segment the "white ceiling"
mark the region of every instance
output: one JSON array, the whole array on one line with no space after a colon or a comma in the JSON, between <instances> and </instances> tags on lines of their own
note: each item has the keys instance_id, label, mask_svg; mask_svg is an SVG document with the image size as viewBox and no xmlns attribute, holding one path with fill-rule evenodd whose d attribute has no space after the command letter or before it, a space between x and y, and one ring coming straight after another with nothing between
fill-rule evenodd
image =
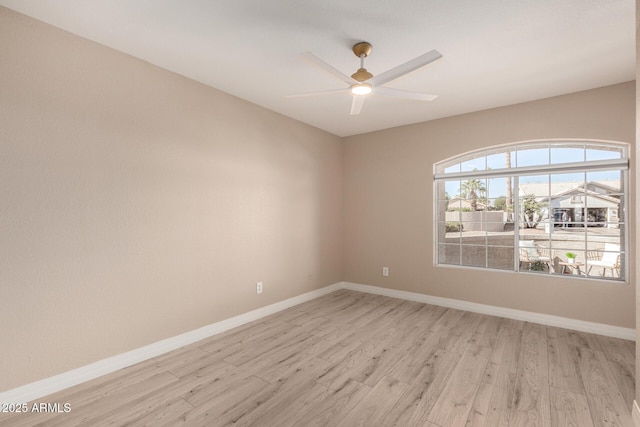
<instances>
[{"instance_id":1,"label":"white ceiling","mask_svg":"<svg viewBox=\"0 0 640 427\"><path fill-rule=\"evenodd\" d=\"M0 4L33 17L340 136L346 136L628 81L635 79L635 0L397 0L278 0L0 0ZM373 44L373 52L364 65L375 75L433 49L439 50L444 58L387 85L394 88L438 94L438 98L431 102L402 100L372 95L367 99L359 116L350 116L350 93L291 99L287 95L346 87L343 83L301 59L299 55L308 50L349 76L358 68L359 62L350 47L360 40Z\"/></svg>"}]
</instances>

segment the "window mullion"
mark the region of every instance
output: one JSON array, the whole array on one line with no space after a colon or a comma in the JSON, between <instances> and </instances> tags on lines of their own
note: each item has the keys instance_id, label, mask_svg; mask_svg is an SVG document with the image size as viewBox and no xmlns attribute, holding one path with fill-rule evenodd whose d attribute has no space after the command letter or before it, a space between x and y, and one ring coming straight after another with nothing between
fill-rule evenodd
<instances>
[{"instance_id":1,"label":"window mullion","mask_svg":"<svg viewBox=\"0 0 640 427\"><path fill-rule=\"evenodd\" d=\"M519 231L520 225L519 214L520 210L519 201L519 176L515 174L512 178L512 182L513 188L511 193L514 199L512 203L513 211L514 235L514 271L519 272L520 263L519 244Z\"/></svg>"}]
</instances>

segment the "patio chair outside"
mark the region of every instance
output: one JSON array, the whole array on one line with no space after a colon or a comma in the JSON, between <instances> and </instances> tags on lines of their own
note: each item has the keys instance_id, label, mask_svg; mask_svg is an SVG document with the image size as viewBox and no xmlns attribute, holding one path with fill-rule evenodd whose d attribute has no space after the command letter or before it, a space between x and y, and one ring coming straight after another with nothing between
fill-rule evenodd
<instances>
[{"instance_id":1,"label":"patio chair outside","mask_svg":"<svg viewBox=\"0 0 640 427\"><path fill-rule=\"evenodd\" d=\"M620 245L611 243L605 243L604 252L600 251L587 251L587 276L593 267L597 267L602 268L602 277L605 277L607 269L611 269L611 276L614 277L614 270L620 278L620 267L621 269L620 260L621 256L620 249Z\"/></svg>"},{"instance_id":2,"label":"patio chair outside","mask_svg":"<svg viewBox=\"0 0 640 427\"><path fill-rule=\"evenodd\" d=\"M552 253L550 249L541 247L535 244L534 240L519 240L519 255L520 267L521 269L524 263L528 264L528 268L530 269L533 262L539 261L545 263L549 267L549 271L552 271Z\"/></svg>"}]
</instances>

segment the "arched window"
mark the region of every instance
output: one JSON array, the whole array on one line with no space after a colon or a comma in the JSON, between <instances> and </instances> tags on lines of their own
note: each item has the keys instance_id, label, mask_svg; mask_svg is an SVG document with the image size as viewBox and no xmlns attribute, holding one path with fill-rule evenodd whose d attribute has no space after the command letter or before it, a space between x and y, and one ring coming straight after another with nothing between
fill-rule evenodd
<instances>
[{"instance_id":1,"label":"arched window","mask_svg":"<svg viewBox=\"0 0 640 427\"><path fill-rule=\"evenodd\" d=\"M468 153L434 164L436 204L435 256L436 264L507 270L588 278L602 278L626 281L626 230L625 207L627 196L628 145L603 141L559 140L555 141L532 141L494 147Z\"/></svg>"}]
</instances>

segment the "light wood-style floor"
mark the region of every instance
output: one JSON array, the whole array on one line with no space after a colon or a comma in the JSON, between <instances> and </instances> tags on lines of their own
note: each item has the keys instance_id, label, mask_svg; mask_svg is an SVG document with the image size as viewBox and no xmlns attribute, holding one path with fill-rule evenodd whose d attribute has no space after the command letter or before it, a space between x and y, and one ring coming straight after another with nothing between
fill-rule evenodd
<instances>
[{"instance_id":1,"label":"light wood-style floor","mask_svg":"<svg viewBox=\"0 0 640 427\"><path fill-rule=\"evenodd\" d=\"M634 342L373 295L342 290L126 369L38 400L71 404L71 413L0 415L0 426L99 426L103 425L196 426L248 425L263 426L492 426L630 426L634 387Z\"/></svg>"}]
</instances>

